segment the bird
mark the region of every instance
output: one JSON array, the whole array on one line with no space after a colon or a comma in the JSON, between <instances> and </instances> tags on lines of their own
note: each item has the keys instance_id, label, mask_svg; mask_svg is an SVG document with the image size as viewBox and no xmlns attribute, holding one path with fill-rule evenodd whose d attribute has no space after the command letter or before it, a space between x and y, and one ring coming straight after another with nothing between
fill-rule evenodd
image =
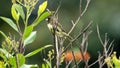
<instances>
[{"instance_id":1,"label":"bird","mask_svg":"<svg viewBox=\"0 0 120 68\"><path fill-rule=\"evenodd\" d=\"M47 20L48 22L47 27L48 25L49 30L53 33L52 34L57 36L61 38L66 38L67 35L70 39L72 37L69 37L69 36L65 31L62 26L58 21L58 17L56 15L52 15L50 16L49 16Z\"/></svg>"}]
</instances>

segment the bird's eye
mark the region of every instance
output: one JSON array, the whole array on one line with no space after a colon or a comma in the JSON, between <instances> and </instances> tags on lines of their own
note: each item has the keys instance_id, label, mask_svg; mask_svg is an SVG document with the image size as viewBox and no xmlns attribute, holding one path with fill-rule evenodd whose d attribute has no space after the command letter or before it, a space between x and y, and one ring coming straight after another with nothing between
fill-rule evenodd
<instances>
[{"instance_id":1,"label":"bird's eye","mask_svg":"<svg viewBox=\"0 0 120 68\"><path fill-rule=\"evenodd\" d=\"M46 21L50 21L50 20L49 16L47 19L46 17Z\"/></svg>"},{"instance_id":2,"label":"bird's eye","mask_svg":"<svg viewBox=\"0 0 120 68\"><path fill-rule=\"evenodd\" d=\"M48 21L48 18L44 19L47 21Z\"/></svg>"}]
</instances>

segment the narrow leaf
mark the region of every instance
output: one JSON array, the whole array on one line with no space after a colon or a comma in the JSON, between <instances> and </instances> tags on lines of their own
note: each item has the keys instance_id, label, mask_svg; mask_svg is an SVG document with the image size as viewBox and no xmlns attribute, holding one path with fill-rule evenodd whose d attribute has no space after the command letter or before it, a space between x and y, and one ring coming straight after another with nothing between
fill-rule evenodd
<instances>
[{"instance_id":1,"label":"narrow leaf","mask_svg":"<svg viewBox=\"0 0 120 68\"><path fill-rule=\"evenodd\" d=\"M45 12L34 21L33 26L36 26L43 20L47 17L50 16L50 12L48 11Z\"/></svg>"},{"instance_id":2,"label":"narrow leaf","mask_svg":"<svg viewBox=\"0 0 120 68\"><path fill-rule=\"evenodd\" d=\"M7 52L3 52L5 51L1 48L0 49L0 56L5 62L7 60L6 53Z\"/></svg>"},{"instance_id":3,"label":"narrow leaf","mask_svg":"<svg viewBox=\"0 0 120 68\"><path fill-rule=\"evenodd\" d=\"M18 12L19 12L21 17L22 17L23 20L25 20L25 16L22 6L19 5L19 4L15 4L13 5L17 11Z\"/></svg>"},{"instance_id":4,"label":"narrow leaf","mask_svg":"<svg viewBox=\"0 0 120 68\"><path fill-rule=\"evenodd\" d=\"M36 36L36 31L32 32L31 33L27 38L26 38L24 42L26 46L27 45L31 43L35 40Z\"/></svg>"},{"instance_id":5,"label":"narrow leaf","mask_svg":"<svg viewBox=\"0 0 120 68\"><path fill-rule=\"evenodd\" d=\"M29 53L26 55L25 54L26 59L28 57L30 57L36 54L44 49L49 47L53 45L45 45L45 46L38 49L34 51Z\"/></svg>"},{"instance_id":6,"label":"narrow leaf","mask_svg":"<svg viewBox=\"0 0 120 68\"><path fill-rule=\"evenodd\" d=\"M47 1L43 2L40 6L39 4L38 15L38 16L42 15L40 14L44 12L47 6Z\"/></svg>"},{"instance_id":7,"label":"narrow leaf","mask_svg":"<svg viewBox=\"0 0 120 68\"><path fill-rule=\"evenodd\" d=\"M44 59L44 60L47 64L49 67L50 68L52 68L51 64L48 60Z\"/></svg>"},{"instance_id":8,"label":"narrow leaf","mask_svg":"<svg viewBox=\"0 0 120 68\"><path fill-rule=\"evenodd\" d=\"M9 52L4 49L0 48L0 52L4 54L6 58L12 57L13 56L9 53L7 53Z\"/></svg>"},{"instance_id":9,"label":"narrow leaf","mask_svg":"<svg viewBox=\"0 0 120 68\"><path fill-rule=\"evenodd\" d=\"M21 68L39 68L38 65L29 65L25 64L20 67Z\"/></svg>"},{"instance_id":10,"label":"narrow leaf","mask_svg":"<svg viewBox=\"0 0 120 68\"><path fill-rule=\"evenodd\" d=\"M18 29L16 25L10 18L4 17L0 17L1 19L11 26L14 30L18 32Z\"/></svg>"},{"instance_id":11,"label":"narrow leaf","mask_svg":"<svg viewBox=\"0 0 120 68\"><path fill-rule=\"evenodd\" d=\"M25 27L25 29L23 35L23 40L24 40L30 35L33 30L33 26L32 25Z\"/></svg>"},{"instance_id":12,"label":"narrow leaf","mask_svg":"<svg viewBox=\"0 0 120 68\"><path fill-rule=\"evenodd\" d=\"M6 34L1 31L0 30L0 34L5 38L7 38Z\"/></svg>"}]
</instances>

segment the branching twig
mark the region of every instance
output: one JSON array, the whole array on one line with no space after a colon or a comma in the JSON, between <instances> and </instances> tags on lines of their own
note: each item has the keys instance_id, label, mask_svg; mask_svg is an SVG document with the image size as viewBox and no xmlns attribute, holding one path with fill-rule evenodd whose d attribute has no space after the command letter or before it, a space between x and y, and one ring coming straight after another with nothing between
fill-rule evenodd
<instances>
[{"instance_id":1,"label":"branching twig","mask_svg":"<svg viewBox=\"0 0 120 68\"><path fill-rule=\"evenodd\" d=\"M68 33L68 35L71 33L79 22L81 18L85 13L86 12L88 7L91 0L87 0L87 3L82 13L82 8L81 10L82 6L82 0L80 0L80 14L76 21L74 23L73 20L71 21L73 26L72 27Z\"/></svg>"},{"instance_id":2,"label":"branching twig","mask_svg":"<svg viewBox=\"0 0 120 68\"><path fill-rule=\"evenodd\" d=\"M90 23L81 31L80 32L74 39L70 41L70 42L66 47L63 52L64 52L69 48L71 43L75 42L84 32L86 32L91 25L92 23L92 21L90 21Z\"/></svg>"}]
</instances>

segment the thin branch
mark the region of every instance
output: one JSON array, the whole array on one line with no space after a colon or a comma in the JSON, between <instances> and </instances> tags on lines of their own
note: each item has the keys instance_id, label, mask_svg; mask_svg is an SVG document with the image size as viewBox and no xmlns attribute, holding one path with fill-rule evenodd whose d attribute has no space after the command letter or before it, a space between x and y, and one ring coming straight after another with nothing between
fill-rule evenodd
<instances>
[{"instance_id":1,"label":"thin branch","mask_svg":"<svg viewBox=\"0 0 120 68\"><path fill-rule=\"evenodd\" d=\"M99 57L98 58L95 62L91 63L93 64L88 65L89 68L99 62L100 61L98 60L103 58L103 56Z\"/></svg>"},{"instance_id":2,"label":"thin branch","mask_svg":"<svg viewBox=\"0 0 120 68\"><path fill-rule=\"evenodd\" d=\"M100 35L99 30L99 28L97 24L97 29L98 37L103 47L103 57L106 58L110 56L113 50L112 43L113 45L113 41L110 43L108 49L107 46L109 42L109 39L107 39L107 32L105 35L105 39L103 44L103 42ZM103 61L99 61L99 64L100 68L102 68L105 64L105 62ZM109 68L108 64L107 67ZM112 47L112 48L111 49L111 47ZM110 52L109 53L109 51L110 51Z\"/></svg>"},{"instance_id":3,"label":"thin branch","mask_svg":"<svg viewBox=\"0 0 120 68\"><path fill-rule=\"evenodd\" d=\"M83 16L87 10L90 2L92 0L87 0L87 4L86 4L85 8L81 14L81 16Z\"/></svg>"},{"instance_id":4,"label":"thin branch","mask_svg":"<svg viewBox=\"0 0 120 68\"><path fill-rule=\"evenodd\" d=\"M78 68L76 58L75 60L75 55L73 51L72 52L73 57L75 64L76 68Z\"/></svg>"},{"instance_id":5,"label":"thin branch","mask_svg":"<svg viewBox=\"0 0 120 68\"><path fill-rule=\"evenodd\" d=\"M55 39L56 43L55 41L56 51L56 68L59 68L60 61L59 56L59 50L58 45L59 47L58 42L58 38L55 34Z\"/></svg>"},{"instance_id":6,"label":"thin branch","mask_svg":"<svg viewBox=\"0 0 120 68\"><path fill-rule=\"evenodd\" d=\"M104 45L99 32L99 26L97 24L97 31L98 37L102 45Z\"/></svg>"},{"instance_id":7,"label":"thin branch","mask_svg":"<svg viewBox=\"0 0 120 68\"><path fill-rule=\"evenodd\" d=\"M68 68L70 65L72 61L73 60L69 61L65 68Z\"/></svg>"},{"instance_id":8,"label":"thin branch","mask_svg":"<svg viewBox=\"0 0 120 68\"><path fill-rule=\"evenodd\" d=\"M84 15L88 8L89 4L91 0L87 0L87 3L82 13L82 0L80 0L80 14L76 21L75 22L71 21L73 25L72 27L68 33L68 35L71 33L80 20L83 15ZM75 24L73 24L73 23L74 23Z\"/></svg>"},{"instance_id":9,"label":"thin branch","mask_svg":"<svg viewBox=\"0 0 120 68\"><path fill-rule=\"evenodd\" d=\"M102 58L99 57L102 57L100 52L98 52L99 56L98 55L98 60L99 68L102 68Z\"/></svg>"},{"instance_id":10,"label":"thin branch","mask_svg":"<svg viewBox=\"0 0 120 68\"><path fill-rule=\"evenodd\" d=\"M76 25L73 21L72 19L71 23L72 21L72 28L69 30L68 35L72 32Z\"/></svg>"},{"instance_id":11,"label":"thin branch","mask_svg":"<svg viewBox=\"0 0 120 68\"><path fill-rule=\"evenodd\" d=\"M72 40L70 42L66 47L63 52L64 52L69 48L71 43L75 42L82 34L88 30L91 25L93 21L90 21L90 22L79 34Z\"/></svg>"},{"instance_id":12,"label":"thin branch","mask_svg":"<svg viewBox=\"0 0 120 68\"><path fill-rule=\"evenodd\" d=\"M82 8L82 0L80 0L80 5L79 6L80 10L80 14L81 16Z\"/></svg>"},{"instance_id":13,"label":"thin branch","mask_svg":"<svg viewBox=\"0 0 120 68\"><path fill-rule=\"evenodd\" d=\"M72 40L74 41L80 37L83 33L87 31L93 22L94 21L90 21L90 23L78 34L75 38L75 39Z\"/></svg>"},{"instance_id":14,"label":"thin branch","mask_svg":"<svg viewBox=\"0 0 120 68\"><path fill-rule=\"evenodd\" d=\"M86 12L88 7L91 0L87 0L87 3L83 11L75 22L78 23L81 18L85 13Z\"/></svg>"}]
</instances>

